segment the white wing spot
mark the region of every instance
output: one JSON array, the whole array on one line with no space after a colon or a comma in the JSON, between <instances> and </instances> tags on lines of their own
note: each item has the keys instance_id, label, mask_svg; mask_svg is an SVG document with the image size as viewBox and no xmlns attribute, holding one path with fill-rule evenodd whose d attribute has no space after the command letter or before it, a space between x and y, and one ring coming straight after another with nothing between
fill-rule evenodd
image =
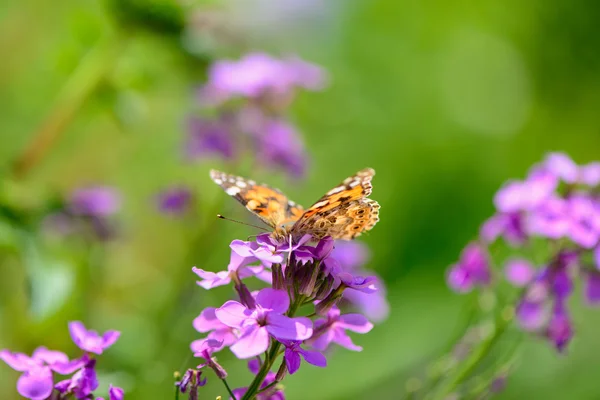
<instances>
[{"instance_id":1,"label":"white wing spot","mask_svg":"<svg viewBox=\"0 0 600 400\"><path fill-rule=\"evenodd\" d=\"M228 195L233 196L234 196L240 193L241 189L239 187L235 186L230 186L232 187L228 187L225 191Z\"/></svg>"},{"instance_id":2,"label":"white wing spot","mask_svg":"<svg viewBox=\"0 0 600 400\"><path fill-rule=\"evenodd\" d=\"M339 186L332 189L328 192L327 191L327 195L332 195L340 192L344 190L345 188L345 186Z\"/></svg>"},{"instance_id":3,"label":"white wing spot","mask_svg":"<svg viewBox=\"0 0 600 400\"><path fill-rule=\"evenodd\" d=\"M359 185L360 183L360 181L356 180L355 180L348 185L352 188L353 188Z\"/></svg>"},{"instance_id":4,"label":"white wing spot","mask_svg":"<svg viewBox=\"0 0 600 400\"><path fill-rule=\"evenodd\" d=\"M223 181L219 178L215 178L213 179L216 184L221 185L223 184Z\"/></svg>"},{"instance_id":5,"label":"white wing spot","mask_svg":"<svg viewBox=\"0 0 600 400\"><path fill-rule=\"evenodd\" d=\"M247 183L243 181L240 180L236 182L236 185L241 188L245 188L247 187Z\"/></svg>"},{"instance_id":6,"label":"white wing spot","mask_svg":"<svg viewBox=\"0 0 600 400\"><path fill-rule=\"evenodd\" d=\"M327 200L323 200L319 202L314 204L311 208L315 208L322 207L328 204L330 202Z\"/></svg>"}]
</instances>

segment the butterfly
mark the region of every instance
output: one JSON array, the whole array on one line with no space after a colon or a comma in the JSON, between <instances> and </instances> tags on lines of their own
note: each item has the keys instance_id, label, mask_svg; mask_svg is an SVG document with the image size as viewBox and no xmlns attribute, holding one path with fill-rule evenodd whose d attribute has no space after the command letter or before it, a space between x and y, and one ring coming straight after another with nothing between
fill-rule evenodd
<instances>
[{"instance_id":1,"label":"butterfly","mask_svg":"<svg viewBox=\"0 0 600 400\"><path fill-rule=\"evenodd\" d=\"M363 233L372 229L379 220L379 211L380 205L375 201L368 198L372 190L371 180L376 172L370 168L366 168L347 178L328 192L306 210L301 206L287 198L281 191L245 178L214 170L210 170L210 177L217 184L229 195L235 198L249 210L273 229L272 237L282 240L291 237L295 240L309 233L316 240L329 236L334 239L351 240Z\"/></svg>"}]
</instances>

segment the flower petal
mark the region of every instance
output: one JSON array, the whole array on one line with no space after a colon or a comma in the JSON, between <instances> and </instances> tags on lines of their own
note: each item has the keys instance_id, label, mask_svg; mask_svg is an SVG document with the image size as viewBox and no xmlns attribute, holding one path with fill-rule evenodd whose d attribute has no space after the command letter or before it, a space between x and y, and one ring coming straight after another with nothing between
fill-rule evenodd
<instances>
[{"instance_id":1,"label":"flower petal","mask_svg":"<svg viewBox=\"0 0 600 400\"><path fill-rule=\"evenodd\" d=\"M212 288L229 284L231 281L231 279L228 271L220 271L216 273L193 267L192 271L198 275L202 280L197 282L197 284L207 290Z\"/></svg>"},{"instance_id":2,"label":"flower petal","mask_svg":"<svg viewBox=\"0 0 600 400\"><path fill-rule=\"evenodd\" d=\"M351 339L343 329L338 328L333 330L333 337L332 342L333 342L347 349L354 351L362 351L362 347L354 344Z\"/></svg>"},{"instance_id":3,"label":"flower petal","mask_svg":"<svg viewBox=\"0 0 600 400\"><path fill-rule=\"evenodd\" d=\"M103 345L104 349L105 349L111 346L117 341L121 334L119 331L113 330L109 330L102 335L103 341Z\"/></svg>"},{"instance_id":4,"label":"flower petal","mask_svg":"<svg viewBox=\"0 0 600 400\"><path fill-rule=\"evenodd\" d=\"M265 328L257 325L253 325L248 327L236 343L230 347L231 351L240 359L244 359L256 356L266 351L269 345L269 334Z\"/></svg>"},{"instance_id":5,"label":"flower petal","mask_svg":"<svg viewBox=\"0 0 600 400\"><path fill-rule=\"evenodd\" d=\"M308 363L318 367L327 367L327 362L326 358L321 352L310 350L306 350L299 348L299 352Z\"/></svg>"},{"instance_id":6,"label":"flower petal","mask_svg":"<svg viewBox=\"0 0 600 400\"><path fill-rule=\"evenodd\" d=\"M216 308L212 307L208 307L203 310L200 315L193 320L193 326L198 332L203 333L211 331L215 329L223 328L225 326L217 317L215 313Z\"/></svg>"},{"instance_id":7,"label":"flower petal","mask_svg":"<svg viewBox=\"0 0 600 400\"><path fill-rule=\"evenodd\" d=\"M67 355L59 351L55 351L49 350L46 347L42 346L35 349L32 355L32 359L40 360L48 364L52 364L57 362L64 363L68 362L69 360Z\"/></svg>"},{"instance_id":8,"label":"flower petal","mask_svg":"<svg viewBox=\"0 0 600 400\"><path fill-rule=\"evenodd\" d=\"M124 398L124 391L122 388L113 386L112 387L112 383L109 387L109 400L123 400Z\"/></svg>"},{"instance_id":9,"label":"flower petal","mask_svg":"<svg viewBox=\"0 0 600 400\"><path fill-rule=\"evenodd\" d=\"M253 313L240 303L236 301L231 300L226 302L223 306L215 310L215 314L219 321L228 326L236 328L241 326L243 321L249 318Z\"/></svg>"},{"instance_id":10,"label":"flower petal","mask_svg":"<svg viewBox=\"0 0 600 400\"><path fill-rule=\"evenodd\" d=\"M59 374L64 375L72 374L74 372L84 366L87 361L87 356L82 357L82 358L64 362L56 362L50 365L51 369Z\"/></svg>"},{"instance_id":11,"label":"flower petal","mask_svg":"<svg viewBox=\"0 0 600 400\"><path fill-rule=\"evenodd\" d=\"M257 303L263 308L269 310L279 313L284 314L288 309L290 304L288 295L286 291L282 290L277 290L270 288L266 288L261 290L260 290L256 298Z\"/></svg>"},{"instance_id":12,"label":"flower petal","mask_svg":"<svg viewBox=\"0 0 600 400\"><path fill-rule=\"evenodd\" d=\"M82 346L84 346L88 335L88 332L82 322L78 321L69 322L68 326L71 337L74 343L79 347L83 349Z\"/></svg>"},{"instance_id":13,"label":"flower petal","mask_svg":"<svg viewBox=\"0 0 600 400\"><path fill-rule=\"evenodd\" d=\"M299 368L301 363L301 359L299 354L295 351L290 348L286 348L284 356L288 371L290 375L294 374Z\"/></svg>"},{"instance_id":14,"label":"flower petal","mask_svg":"<svg viewBox=\"0 0 600 400\"><path fill-rule=\"evenodd\" d=\"M373 324L369 322L365 316L355 313L350 314L345 314L340 316L338 321L336 325L348 330L359 333L367 333L373 328Z\"/></svg>"},{"instance_id":15,"label":"flower petal","mask_svg":"<svg viewBox=\"0 0 600 400\"><path fill-rule=\"evenodd\" d=\"M266 328L271 335L278 339L301 340L305 340L311 337L313 332L312 326L312 322L309 318L303 317L290 318L286 316L280 315L273 313L269 313L267 316L267 323Z\"/></svg>"},{"instance_id":16,"label":"flower petal","mask_svg":"<svg viewBox=\"0 0 600 400\"><path fill-rule=\"evenodd\" d=\"M49 397L53 389L53 383L52 374L49 368L45 367L34 368L23 373L17 382L17 390L22 396L32 400L43 400Z\"/></svg>"},{"instance_id":17,"label":"flower petal","mask_svg":"<svg viewBox=\"0 0 600 400\"><path fill-rule=\"evenodd\" d=\"M1 359L12 368L18 371L25 371L37 365L36 361L31 358L25 354L21 353L13 353L6 349L0 351L0 359Z\"/></svg>"}]
</instances>

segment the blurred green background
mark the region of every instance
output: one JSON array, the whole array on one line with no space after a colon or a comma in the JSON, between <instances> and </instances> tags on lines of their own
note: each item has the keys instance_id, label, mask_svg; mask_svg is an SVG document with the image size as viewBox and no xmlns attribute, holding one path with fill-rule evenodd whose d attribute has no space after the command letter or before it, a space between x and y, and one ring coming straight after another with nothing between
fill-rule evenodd
<instances>
[{"instance_id":1,"label":"blurred green background","mask_svg":"<svg viewBox=\"0 0 600 400\"><path fill-rule=\"evenodd\" d=\"M82 185L99 183L117 186L124 194L119 239L101 247L38 238L5 222L0 229L0 348L29 352L40 344L76 355L65 322L77 319L98 330L122 330L121 340L100 359L101 382L124 386L128 399L172 398L172 372L195 365L189 356L188 343L199 336L190 323L204 306L217 306L231 294L227 286L208 292L196 286L191 266L217 271L228 265L228 242L256 232L214 219L216 211L241 220L248 215L208 180L209 168L226 168L218 161L184 164L179 154L187 115L194 107L194 88L201 83L210 60L238 56L250 49L280 54L294 53L327 69L331 81L326 91L300 94L292 108L292 118L302 130L311 159L308 177L300 182L262 171L234 171L277 186L306 206L342 179L366 165L377 169L372 197L381 203L381 222L364 240L373 252L370 264L387 282L392 315L366 335L353 336L364 352L333 351L325 370L305 366L285 382L288 399L401 398L408 378L423 375L427 363L442 353L459 330L467 297L452 294L445 286L444 273L466 243L476 235L479 224L493 212L492 196L504 180L521 176L548 151L566 151L579 163L600 159L600 37L597 33L600 5L588 0L514 1L287 1L171 2L166 0L60 1L24 0L0 3L0 167L3 173L2 196L29 209L43 207L51 198ZM600 399L596 378L600 347L600 313L580 306L579 297L574 305L576 337L565 355L559 355L545 342L528 337L521 348L522 358L499 399ZM157 191L172 183L189 184L198 193L195 217L178 220L158 214L153 200ZM10 177L13 162L49 118L61 134L44 158L23 178ZM229 372L232 387L247 385L251 374L226 351L218 357ZM15 398L16 372L0 365L0 399ZM204 398L225 394L210 372ZM242 32L243 43L221 30ZM198 236L210 231L210 242Z\"/></svg>"}]
</instances>

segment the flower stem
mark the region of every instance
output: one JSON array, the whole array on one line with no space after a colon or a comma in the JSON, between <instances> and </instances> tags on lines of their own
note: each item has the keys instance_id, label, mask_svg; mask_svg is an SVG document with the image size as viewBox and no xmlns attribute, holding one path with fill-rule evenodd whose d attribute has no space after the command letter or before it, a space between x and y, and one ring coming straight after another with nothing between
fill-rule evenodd
<instances>
[{"instance_id":1,"label":"flower stem","mask_svg":"<svg viewBox=\"0 0 600 400\"><path fill-rule=\"evenodd\" d=\"M252 400L258 394L260 387L275 361L279 353L280 348L282 344L278 341L274 341L271 346L266 355L265 360L260 369L241 400ZM293 317L299 306L303 303L304 296L299 295L291 305L287 313L287 317Z\"/></svg>"},{"instance_id":2,"label":"flower stem","mask_svg":"<svg viewBox=\"0 0 600 400\"><path fill-rule=\"evenodd\" d=\"M481 343L479 347L473 351L472 355L465 360L458 368L457 372L453 374L447 382L430 397L425 397L432 400L443 400L451 393L458 388L458 386L466 380L486 357L496 343L506 330L511 320L510 318L504 318L501 312L496 319L496 328L491 336Z\"/></svg>"},{"instance_id":3,"label":"flower stem","mask_svg":"<svg viewBox=\"0 0 600 400\"><path fill-rule=\"evenodd\" d=\"M40 162L64 132L66 127L93 92L114 63L116 54L121 42L117 36L112 35L102 40L85 55L60 91L49 114L42 123L27 146L14 162L12 168L12 175L16 178L22 178Z\"/></svg>"},{"instance_id":4,"label":"flower stem","mask_svg":"<svg viewBox=\"0 0 600 400\"><path fill-rule=\"evenodd\" d=\"M227 390L232 399L237 400L236 397L228 384L225 378L221 379Z\"/></svg>"}]
</instances>

